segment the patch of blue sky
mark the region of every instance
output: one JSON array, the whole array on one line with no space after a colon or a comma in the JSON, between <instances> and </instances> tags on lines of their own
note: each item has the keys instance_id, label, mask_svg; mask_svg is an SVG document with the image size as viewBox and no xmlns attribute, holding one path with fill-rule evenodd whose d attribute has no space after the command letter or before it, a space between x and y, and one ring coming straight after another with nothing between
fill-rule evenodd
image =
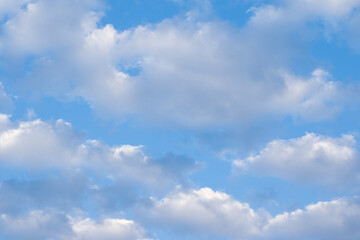
<instances>
[{"instance_id":1,"label":"patch of blue sky","mask_svg":"<svg viewBox=\"0 0 360 240\"><path fill-rule=\"evenodd\" d=\"M115 1L117 0L111 0L107 2L105 9L105 14L101 21L101 25L111 24L118 30L125 30L131 28L137 27L139 25L143 25L161 22L163 20L177 15L181 12L183 12L182 8L182 4L176 1L168 0L125 0Z\"/></svg>"},{"instance_id":2,"label":"patch of blue sky","mask_svg":"<svg viewBox=\"0 0 360 240\"><path fill-rule=\"evenodd\" d=\"M346 41L340 37L336 35L329 39L320 39L311 43L311 52L312 56L316 59L318 66L324 68L330 73L334 80L348 84L359 84L359 78L360 70L358 66L360 61L360 55L350 47Z\"/></svg>"}]
</instances>

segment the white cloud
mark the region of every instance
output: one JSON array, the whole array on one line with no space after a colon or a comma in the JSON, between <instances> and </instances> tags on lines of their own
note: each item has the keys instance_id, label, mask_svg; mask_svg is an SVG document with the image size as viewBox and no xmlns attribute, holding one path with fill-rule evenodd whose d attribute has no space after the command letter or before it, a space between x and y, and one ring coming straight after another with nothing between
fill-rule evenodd
<instances>
[{"instance_id":1,"label":"white cloud","mask_svg":"<svg viewBox=\"0 0 360 240\"><path fill-rule=\"evenodd\" d=\"M240 32L220 23L199 23L181 20L168 20L153 26L143 26L119 33L111 26L96 30L86 38L85 55L79 54L87 59L101 58L104 64L90 63L93 70L88 82L79 89L81 95L87 99L98 109L104 109L117 115L136 114L157 121L168 121L190 126L197 126L240 123L247 123L254 118L265 115L276 116L288 115L318 118L332 117L341 107L342 103L333 104L340 93L341 86L329 80L328 75L322 70L317 70L309 79L271 70L272 64L268 65L265 54L271 55L274 62L278 61L283 62L286 57L282 56L282 52L273 52L265 49L260 53L257 46L249 46L250 42L259 36L239 36ZM114 61L119 62L123 72L133 67L139 68L140 74L134 78L111 67ZM258 63L254 63L250 60L261 56L264 62L264 71L259 71ZM100 74L105 77L100 83ZM113 102L117 103L115 109Z\"/></svg>"},{"instance_id":2,"label":"white cloud","mask_svg":"<svg viewBox=\"0 0 360 240\"><path fill-rule=\"evenodd\" d=\"M273 217L264 210L254 210L246 203L240 202L223 192L219 191L214 191L208 188L203 188L198 190L177 190L160 200L152 199L152 204L139 209L142 221L148 225L175 230L177 236L185 236L189 239L209 238L214 239L308 239L331 240L341 239L348 240L357 239L360 235L359 229L360 205L359 198L343 198L326 202L319 202L291 212L284 212ZM0 215L0 236L10 240L15 239L54 239L58 240L67 239L75 240L92 239L102 239L106 240L121 239L142 240L151 239L148 233L140 225L133 221L116 218L105 218L97 220L82 217L82 214L71 214L53 210L34 210L22 215L16 215L4 214Z\"/></svg>"},{"instance_id":3,"label":"white cloud","mask_svg":"<svg viewBox=\"0 0 360 240\"><path fill-rule=\"evenodd\" d=\"M264 5L260 7L252 9L255 14L254 19L258 22L271 28L272 22L281 23L284 28L292 27L302 31L304 35L311 33L308 29L304 29L305 24L313 24L318 26L314 28L330 43L333 39L348 42L350 47L351 47L358 51L359 50L357 42L358 30L356 23L360 15L359 13L360 1L358 0L284 0L277 2L281 6L268 5ZM339 42L334 41L332 44L337 45ZM313 35L316 32L312 32Z\"/></svg>"},{"instance_id":4,"label":"white cloud","mask_svg":"<svg viewBox=\"0 0 360 240\"><path fill-rule=\"evenodd\" d=\"M284 83L285 86L282 93L280 93L269 102L269 112L287 112L292 114L295 116L301 116L306 119L311 120L322 120L327 119L335 115L341 109L344 97L344 90L339 83L328 80L329 74L321 69L316 69L308 79L286 73L283 73Z\"/></svg>"},{"instance_id":5,"label":"white cloud","mask_svg":"<svg viewBox=\"0 0 360 240\"><path fill-rule=\"evenodd\" d=\"M121 117L133 115L159 122L174 123L187 126L205 126L249 123L253 120L263 116L280 117L288 115L319 119L333 116L341 107L343 103L338 101L342 86L329 80L329 76L322 70L317 70L309 78L283 72L303 54L306 37L293 38L304 26L303 21L288 19L288 9L269 6L253 10L255 14L243 28L236 28L220 21L202 22L190 16L176 17L155 24L145 25L119 32L110 25L98 28L99 12L91 12L88 6L93 1L85 1L82 5L67 1L57 4L42 0L29 4L27 8L8 20L4 27L4 33L1 40L4 49L10 54L35 54L36 58L32 73L27 76L26 86L47 95L66 97L82 96L99 112ZM52 17L45 21L44 14ZM134 77L130 71L138 72ZM287 104L288 99L293 105Z\"/></svg>"},{"instance_id":6,"label":"white cloud","mask_svg":"<svg viewBox=\"0 0 360 240\"><path fill-rule=\"evenodd\" d=\"M281 9L288 14L284 14L283 19L291 19L291 23L300 21L315 22L320 23L323 30L322 29L324 35L329 42L334 38L341 41L347 42L350 47L358 54L359 52L359 36L360 32L358 27L358 23L360 18L360 13L359 9L360 5L360 0L283 0L284 5ZM266 8L259 8L259 11L266 11ZM334 37L338 33L339 38ZM339 43L334 41L334 45Z\"/></svg>"},{"instance_id":7,"label":"white cloud","mask_svg":"<svg viewBox=\"0 0 360 240\"><path fill-rule=\"evenodd\" d=\"M40 211L33 211L22 217L17 217L11 216L4 214L0 215L0 237L5 238L11 240L22 239L26 240L47 239L53 239L60 240L67 239L71 236L72 232L68 217L64 214L53 211L46 212Z\"/></svg>"},{"instance_id":8,"label":"white cloud","mask_svg":"<svg viewBox=\"0 0 360 240\"><path fill-rule=\"evenodd\" d=\"M33 120L35 121L20 122L17 127L14 123L7 129L3 130L0 134L0 157L2 162L15 165L23 165L30 168L34 167L35 168L64 167L68 166L73 167L78 165L76 154L76 149L80 143L80 137L77 138L71 128L70 124L62 120L59 120L52 126L40 120Z\"/></svg>"},{"instance_id":9,"label":"white cloud","mask_svg":"<svg viewBox=\"0 0 360 240\"><path fill-rule=\"evenodd\" d=\"M298 12L303 12L317 16L325 18L337 18L346 16L360 6L360 0L300 0L292 1L286 0L295 7ZM292 10L295 12L295 9Z\"/></svg>"},{"instance_id":10,"label":"white cloud","mask_svg":"<svg viewBox=\"0 0 360 240\"><path fill-rule=\"evenodd\" d=\"M329 27L333 27L338 25L345 21L347 21L360 5L360 0L282 0L274 4L266 4L249 9L256 14L253 19L260 23L268 25L267 20L274 22L280 22L286 26L293 25L298 26L307 22L315 22L320 23ZM336 28L331 29L336 31Z\"/></svg>"},{"instance_id":11,"label":"white cloud","mask_svg":"<svg viewBox=\"0 0 360 240\"><path fill-rule=\"evenodd\" d=\"M147 235L144 229L143 229L133 221L126 220L122 219L105 219L101 222L96 222L91 219L86 219L81 221L77 222L73 225L73 229L77 236L78 237L72 238L75 240L100 240L98 239L111 240L125 239L134 240L151 240L145 237Z\"/></svg>"},{"instance_id":12,"label":"white cloud","mask_svg":"<svg viewBox=\"0 0 360 240\"><path fill-rule=\"evenodd\" d=\"M299 209L292 212L286 212L273 217L263 210L253 210L248 204L239 202L225 193L212 190L208 188L197 190L177 191L160 200L153 200L153 205L147 214L151 216L147 219L151 224L172 229L179 233L194 237L195 240L205 236L211 236L215 239L317 239L321 240L344 239L349 240L358 238L360 233L359 229L360 203L358 198L343 198L328 202L321 202L309 205L303 210Z\"/></svg>"},{"instance_id":13,"label":"white cloud","mask_svg":"<svg viewBox=\"0 0 360 240\"><path fill-rule=\"evenodd\" d=\"M5 52L9 51L13 54L21 55L32 54L40 54L47 51L51 52L68 50L68 46L76 45L81 39L84 33L90 28L94 28L97 20L97 15L91 11L91 7L98 5L97 0L70 1L68 0L57 2L45 0L29 1L23 1L16 4L5 0L4 4L15 6L19 7L14 15L9 17L2 27L5 33L1 40L5 47L1 51Z\"/></svg>"},{"instance_id":14,"label":"white cloud","mask_svg":"<svg viewBox=\"0 0 360 240\"><path fill-rule=\"evenodd\" d=\"M333 240L342 239L347 240L358 239L360 236L360 225L358 220L360 216L360 202L358 198L348 199L344 198L328 202L321 202L307 206L304 210L298 210L288 213L287 212L276 216L271 220L265 228L265 235L270 236L265 239L288 239L291 235L291 239L297 240L304 239Z\"/></svg>"},{"instance_id":15,"label":"white cloud","mask_svg":"<svg viewBox=\"0 0 360 240\"><path fill-rule=\"evenodd\" d=\"M171 155L165 156L163 160L152 159L144 153L141 146L122 145L120 146L109 146L97 140L89 140L85 141L74 131L69 123L62 120L58 120L53 124L44 122L38 119L37 120L15 123L11 122L7 115L1 115L0 122L0 161L3 166L13 166L37 171L46 170L53 168L65 171L91 171L95 176L126 180L130 183L133 182L142 183L146 185L160 188L175 183L196 168L197 163L181 156ZM182 167L180 172L179 168L173 169L176 164Z\"/></svg>"},{"instance_id":16,"label":"white cloud","mask_svg":"<svg viewBox=\"0 0 360 240\"><path fill-rule=\"evenodd\" d=\"M268 216L267 213L260 214L251 209L248 204L239 202L234 199L228 194L221 192L216 192L209 188L203 188L199 190L177 191L158 201L153 199L153 205L147 214L145 209L146 220L151 224L169 227L184 233L185 235L189 234L210 236L222 236L229 237L233 239L246 239L260 234L262 225L265 223Z\"/></svg>"},{"instance_id":17,"label":"white cloud","mask_svg":"<svg viewBox=\"0 0 360 240\"><path fill-rule=\"evenodd\" d=\"M79 217L74 218L64 213L51 210L47 211L32 211L27 214L28 215L15 217L3 214L0 217L0 237L4 237L9 240L16 239L30 240L34 239L46 239L61 240L65 239L76 240L96 240L100 239L107 240L123 239L136 240L148 240L146 231L137 224L135 222L123 219L117 219L107 218L97 222L89 218L83 219Z\"/></svg>"},{"instance_id":18,"label":"white cloud","mask_svg":"<svg viewBox=\"0 0 360 240\"><path fill-rule=\"evenodd\" d=\"M267 144L258 154L250 156L244 159L235 160L233 164L236 169L241 171L254 173L259 175L279 177L288 180L293 180L302 182L330 184L332 186L348 184L358 180L360 167L358 152L355 147L355 138L351 135L344 135L340 138L333 138L325 136L317 135L313 133L307 133L305 136L287 140L275 140Z\"/></svg>"}]
</instances>

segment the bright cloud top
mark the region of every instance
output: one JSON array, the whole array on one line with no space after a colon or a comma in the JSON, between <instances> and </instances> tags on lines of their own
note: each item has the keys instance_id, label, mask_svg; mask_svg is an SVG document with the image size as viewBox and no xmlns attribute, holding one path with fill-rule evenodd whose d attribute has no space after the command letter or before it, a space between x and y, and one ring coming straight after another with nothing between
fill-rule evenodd
<instances>
[{"instance_id":1,"label":"bright cloud top","mask_svg":"<svg viewBox=\"0 0 360 240\"><path fill-rule=\"evenodd\" d=\"M190 173L197 168L197 162L174 155L169 154L162 160L165 165L161 162L146 156L142 150L142 146L120 145L122 146L109 146L97 140L90 140L84 141L72 128L71 124L62 120L58 120L52 124L37 120L15 123L10 121L8 115L0 115L0 161L3 165L28 169L34 171L42 171L52 169L58 169L66 172L87 171L91 171L97 176L114 178L114 179L140 183L150 186L157 187L165 186L183 178L183 174ZM182 161L188 165L182 167L180 171L174 168L177 163Z\"/></svg>"},{"instance_id":2,"label":"bright cloud top","mask_svg":"<svg viewBox=\"0 0 360 240\"><path fill-rule=\"evenodd\" d=\"M244 238L259 235L261 226L263 225L267 215L260 214L251 209L249 205L245 203L240 203L227 194L220 192L215 192L209 188L203 188L199 190L177 191L158 201L154 199L152 208L150 210L147 217L150 224L161 225L166 225L184 232L184 234L191 233L210 236L214 234L218 236L225 236L235 238L239 237Z\"/></svg>"},{"instance_id":3,"label":"bright cloud top","mask_svg":"<svg viewBox=\"0 0 360 240\"><path fill-rule=\"evenodd\" d=\"M290 237L297 240L310 238L335 240L338 239L343 239L347 240L356 239L360 236L358 220L360 212L360 203L359 198L347 199L344 198L328 202L321 202L309 205L303 210L298 210L288 213L287 212L276 216L265 226L265 233L271 235L270 239L289 239Z\"/></svg>"},{"instance_id":4,"label":"bright cloud top","mask_svg":"<svg viewBox=\"0 0 360 240\"><path fill-rule=\"evenodd\" d=\"M90 219L82 219L74 218L61 212L51 211L31 211L25 216L16 218L3 214L0 217L0 227L2 234L1 236L11 240L22 239L26 240L37 239L46 239L63 240L67 239L74 240L83 240L87 239L92 240L102 239L107 240L123 239L142 240L151 240L147 236L146 231L137 224L135 222L123 219L103 219L102 221L96 222Z\"/></svg>"},{"instance_id":5,"label":"bright cloud top","mask_svg":"<svg viewBox=\"0 0 360 240\"><path fill-rule=\"evenodd\" d=\"M256 155L250 156L244 159L236 160L233 163L235 169L245 172L250 172L258 175L279 177L288 180L292 180L311 183L315 182L329 184L332 186L337 185L349 184L359 180L360 162L357 149L355 147L355 138L351 135L344 135L340 138L333 138L325 136L317 135L313 133L307 133L304 137L286 140L274 140L269 143Z\"/></svg>"},{"instance_id":6,"label":"bright cloud top","mask_svg":"<svg viewBox=\"0 0 360 240\"><path fill-rule=\"evenodd\" d=\"M359 224L357 220L360 216L360 203L358 198L348 199L340 199L328 202L321 202L307 206L304 210L298 210L277 215L273 217L264 210L254 211L248 204L239 202L226 193L214 191L208 188L197 190L177 191L160 200L154 200L152 209L148 213L151 217L151 224L163 226L174 229L181 232L185 235L189 233L195 234L199 237L213 235L230 239L306 239L315 237L320 240L334 239L356 239L359 235Z\"/></svg>"}]
</instances>

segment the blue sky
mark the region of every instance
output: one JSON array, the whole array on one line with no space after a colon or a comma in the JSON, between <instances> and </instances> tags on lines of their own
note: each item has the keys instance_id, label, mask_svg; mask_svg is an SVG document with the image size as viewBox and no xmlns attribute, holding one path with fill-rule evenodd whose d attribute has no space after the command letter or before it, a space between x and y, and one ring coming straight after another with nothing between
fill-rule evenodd
<instances>
[{"instance_id":1,"label":"blue sky","mask_svg":"<svg viewBox=\"0 0 360 240\"><path fill-rule=\"evenodd\" d=\"M288 239L351 240L360 238L360 208L359 105L360 19L360 0L131 0L110 1L101 0L0 0L0 239L72 239L134 240L181 239L238 239L255 240Z\"/></svg>"}]
</instances>

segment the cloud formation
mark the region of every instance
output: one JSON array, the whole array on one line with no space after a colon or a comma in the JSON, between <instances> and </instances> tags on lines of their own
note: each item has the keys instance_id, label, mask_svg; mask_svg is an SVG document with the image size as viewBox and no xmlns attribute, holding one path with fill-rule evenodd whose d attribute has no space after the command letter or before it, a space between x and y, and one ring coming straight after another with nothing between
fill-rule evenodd
<instances>
[{"instance_id":1,"label":"cloud formation","mask_svg":"<svg viewBox=\"0 0 360 240\"><path fill-rule=\"evenodd\" d=\"M350 186L359 180L360 163L357 149L355 147L355 138L351 135L344 135L339 138L334 138L308 133L305 136L287 140L274 140L270 142L257 154L248 157L244 159L235 160L233 163L234 168L244 173L249 172L257 175L277 177L287 180L310 183L319 183L326 184L330 186L340 186L345 185Z\"/></svg>"},{"instance_id":2,"label":"cloud formation","mask_svg":"<svg viewBox=\"0 0 360 240\"><path fill-rule=\"evenodd\" d=\"M241 239L256 236L260 234L260 229L267 217L266 213L262 214L254 211L248 204L237 201L227 194L222 192L216 192L209 188L204 188L197 190L175 191L159 201L153 199L153 205L149 210L145 210L146 221L151 224L169 227L182 232L186 235L211 236L222 236L229 237L233 239Z\"/></svg>"},{"instance_id":3,"label":"cloud formation","mask_svg":"<svg viewBox=\"0 0 360 240\"><path fill-rule=\"evenodd\" d=\"M273 216L262 209L254 210L246 203L242 203L226 193L208 188L196 189L178 189L159 200L152 198L150 205L138 206L137 218L145 225L153 227L159 227L171 230L178 236L187 236L191 239L207 238L222 239L287 239L292 238L297 240L315 238L321 240L333 240L341 238L345 240L356 239L360 236L358 220L360 216L360 202L357 197L349 198L341 198L326 202L319 202L291 212L286 212ZM116 239L147 240L151 239L150 234L134 221L116 218L105 218L97 220L85 218L81 215L67 213L57 210L34 210L21 214L1 214L0 219L1 236L7 239L69 239L73 240L92 239L102 239L109 240Z\"/></svg>"},{"instance_id":4,"label":"cloud formation","mask_svg":"<svg viewBox=\"0 0 360 240\"><path fill-rule=\"evenodd\" d=\"M87 239L92 240L98 239L111 240L119 239L144 240L151 240L147 236L146 231L137 224L135 222L123 219L115 219L107 218L97 222L88 218L82 219L79 217L72 217L64 213L51 210L46 211L32 211L23 216L15 217L3 214L0 217L0 222L1 236L11 240L22 239L26 240L45 239L61 240L65 239L76 240L83 240Z\"/></svg>"},{"instance_id":5,"label":"cloud formation","mask_svg":"<svg viewBox=\"0 0 360 240\"><path fill-rule=\"evenodd\" d=\"M154 159L146 155L143 151L141 146L122 145L120 146L111 146L96 140L85 140L73 130L71 124L60 119L53 123L47 123L37 119L37 120L15 123L11 121L7 115L0 115L0 161L3 166L15 167L32 171L42 171L52 169L57 169L66 172L89 171L95 176L117 180L125 180L130 183L136 183L151 187L160 188L166 186L170 186L175 183L186 179L185 175L190 174L200 165L188 157L169 154L161 159ZM178 165L182 165L181 171L177 168L173 167Z\"/></svg>"},{"instance_id":6,"label":"cloud formation","mask_svg":"<svg viewBox=\"0 0 360 240\"><path fill-rule=\"evenodd\" d=\"M147 234L146 231L133 221L126 220L122 219L105 219L100 222L96 222L90 219L86 219L84 220L73 223L73 229L75 233L76 237L72 238L75 240L96 240L100 239L109 240L123 239L140 240L152 240L146 237Z\"/></svg>"},{"instance_id":7,"label":"cloud formation","mask_svg":"<svg viewBox=\"0 0 360 240\"><path fill-rule=\"evenodd\" d=\"M342 98L346 97L340 84L332 81L325 70L317 69L308 77L291 73L291 64L299 60L302 55L298 47L306 45L307 39L290 37L296 34L288 21L299 27L304 26L305 17L290 19L292 7L276 7L269 5L255 9L247 24L242 28L236 28L225 22L219 21L200 21L191 14L164 20L156 24L149 24L122 31L118 31L110 24L98 28L101 11L98 3L91 1L53 3L46 0L39 0L28 4L3 25L4 30L0 42L6 54L23 56L32 55L36 56L31 71L24 81L29 89L35 81L40 94L70 97L79 96L83 97L99 112L118 117L137 116L155 122L173 123L192 127L250 123L254 119L265 116L281 118L285 116L301 117L310 120L321 120L331 117L340 110L343 104ZM45 15L52 16L45 23ZM349 13L346 7L342 14ZM278 28L278 32L269 29Z\"/></svg>"},{"instance_id":8,"label":"cloud formation","mask_svg":"<svg viewBox=\"0 0 360 240\"><path fill-rule=\"evenodd\" d=\"M203 188L198 190L175 191L164 198L160 200L153 199L153 205L148 214L151 216L151 224L173 229L185 235L189 234L193 236L202 237L211 235L219 238L234 239L315 239L323 240L331 239L357 239L359 236L359 225L357 220L360 216L360 202L358 198L342 198L327 202L321 202L309 205L303 210L299 209L291 212L286 212L273 217L264 210L254 210L248 204L237 201L229 195L223 192L217 191L207 188Z\"/></svg>"},{"instance_id":9,"label":"cloud formation","mask_svg":"<svg viewBox=\"0 0 360 240\"><path fill-rule=\"evenodd\" d=\"M316 239L323 240L327 239L332 240L341 239L348 240L360 238L359 223L357 220L360 216L360 203L359 198L349 198L351 199L341 198L336 200L308 205L304 210L298 210L288 213L288 212L275 216L265 227L265 235L269 236L265 239L278 239L283 240L291 238L292 239Z\"/></svg>"}]
</instances>

